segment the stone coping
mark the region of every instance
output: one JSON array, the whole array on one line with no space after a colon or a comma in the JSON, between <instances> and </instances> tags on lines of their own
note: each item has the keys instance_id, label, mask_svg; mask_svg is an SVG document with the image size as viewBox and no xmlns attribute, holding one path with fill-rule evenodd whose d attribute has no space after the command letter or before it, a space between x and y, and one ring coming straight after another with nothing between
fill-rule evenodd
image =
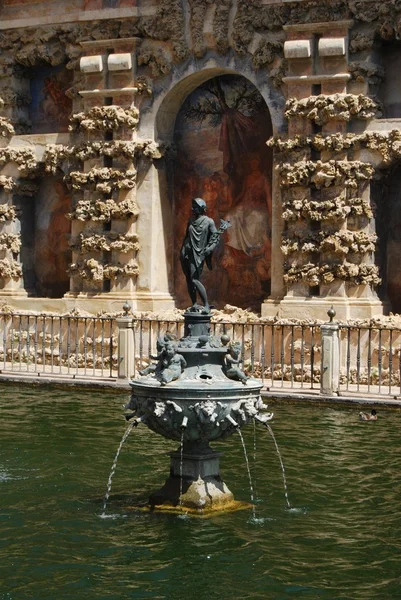
<instances>
[{"instance_id":1,"label":"stone coping","mask_svg":"<svg viewBox=\"0 0 401 600\"><path fill-rule=\"evenodd\" d=\"M330 32L334 29L336 30L342 28L351 28L355 22L352 20L335 20L337 21L318 22L304 23L283 25L284 31L291 32L296 32L300 31L307 32L324 32L328 31Z\"/></svg>"},{"instance_id":2,"label":"stone coping","mask_svg":"<svg viewBox=\"0 0 401 600\"><path fill-rule=\"evenodd\" d=\"M370 395L370 398L363 394L350 396L345 393L333 396L320 395L318 387L315 391L309 389L307 393L302 390L296 391L262 390L261 395L263 400L269 403L269 407L275 404L285 403L298 404L308 404L321 406L344 407L357 408L361 406L390 409L401 408L401 397L390 397ZM130 395L131 391L128 379L103 379L81 378L51 377L47 376L33 377L29 375L6 374L2 373L0 377L0 384L9 385L22 384L37 385L66 389L70 387L77 389L97 390L102 389L120 394L124 392Z\"/></svg>"}]
</instances>

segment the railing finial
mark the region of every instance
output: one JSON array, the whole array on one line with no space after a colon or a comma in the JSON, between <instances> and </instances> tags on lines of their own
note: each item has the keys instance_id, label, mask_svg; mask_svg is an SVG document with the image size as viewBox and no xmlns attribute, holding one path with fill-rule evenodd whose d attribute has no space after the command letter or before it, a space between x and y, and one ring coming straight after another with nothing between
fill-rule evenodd
<instances>
[{"instance_id":1,"label":"railing finial","mask_svg":"<svg viewBox=\"0 0 401 600\"><path fill-rule=\"evenodd\" d=\"M131 312L132 308L129 302L126 300L123 306L124 307L122 307L126 317L128 317L128 314Z\"/></svg>"},{"instance_id":2,"label":"railing finial","mask_svg":"<svg viewBox=\"0 0 401 600\"><path fill-rule=\"evenodd\" d=\"M332 323L333 323L333 320L336 315L336 311L334 309L333 304L330 309L327 312L328 317L329 315L329 322Z\"/></svg>"}]
</instances>

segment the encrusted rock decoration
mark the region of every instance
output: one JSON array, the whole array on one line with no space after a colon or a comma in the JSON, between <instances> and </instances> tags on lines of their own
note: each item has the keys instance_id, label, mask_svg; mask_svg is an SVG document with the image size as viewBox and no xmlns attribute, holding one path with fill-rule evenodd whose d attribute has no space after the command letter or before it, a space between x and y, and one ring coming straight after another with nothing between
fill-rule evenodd
<instances>
[{"instance_id":1,"label":"encrusted rock decoration","mask_svg":"<svg viewBox=\"0 0 401 600\"><path fill-rule=\"evenodd\" d=\"M357 95L351 94L337 94L327 95L322 94L315 96L310 96L304 99L290 98L286 101L285 114L287 119L295 117L309 119L319 125L322 125L332 120L345 121L349 121L353 118L364 119L369 119L380 116L381 112L380 104L369 97L362 94Z\"/></svg>"},{"instance_id":2,"label":"encrusted rock decoration","mask_svg":"<svg viewBox=\"0 0 401 600\"><path fill-rule=\"evenodd\" d=\"M302 265L296 264L285 264L285 271L284 280L288 283L303 282L310 286L331 283L336 279L346 281L355 285L368 284L376 287L381 281L378 272L378 266L370 264L356 264L346 261L338 264L334 262L317 264L310 262Z\"/></svg>"},{"instance_id":3,"label":"encrusted rock decoration","mask_svg":"<svg viewBox=\"0 0 401 600\"><path fill-rule=\"evenodd\" d=\"M5 279L10 279L19 280L22 276L22 268L20 263L15 261L16 260L11 260L7 258L2 258L4 259L0 259L0 278Z\"/></svg>"},{"instance_id":4,"label":"encrusted rock decoration","mask_svg":"<svg viewBox=\"0 0 401 600\"><path fill-rule=\"evenodd\" d=\"M3 137L8 138L15 134L15 130L14 127L10 121L10 120L4 117L0 116L0 136Z\"/></svg>"},{"instance_id":5,"label":"encrusted rock decoration","mask_svg":"<svg viewBox=\"0 0 401 600\"><path fill-rule=\"evenodd\" d=\"M70 275L77 276L81 279L95 281L102 281L105 279L114 279L118 277L133 278L139 274L139 269L136 262L124 265L117 263L119 264L104 263L93 258L89 258L71 264L69 268Z\"/></svg>"},{"instance_id":6,"label":"encrusted rock decoration","mask_svg":"<svg viewBox=\"0 0 401 600\"><path fill-rule=\"evenodd\" d=\"M0 175L0 188L3 188L5 192L10 192L14 190L16 186L17 185L15 180L13 177L9 177L4 175Z\"/></svg>"},{"instance_id":7,"label":"encrusted rock decoration","mask_svg":"<svg viewBox=\"0 0 401 600\"><path fill-rule=\"evenodd\" d=\"M76 113L71 116L70 121L69 131L106 131L117 130L125 127L134 130L139 122L139 110L135 107L125 109L119 106L112 106L96 106L85 112Z\"/></svg>"},{"instance_id":8,"label":"encrusted rock decoration","mask_svg":"<svg viewBox=\"0 0 401 600\"><path fill-rule=\"evenodd\" d=\"M108 232L103 234L99 234L87 232L82 232L77 238L70 242L71 247L75 250L82 252L89 252L116 251L124 253L132 251L137 252L139 248L138 238L137 234L121 234L114 232ZM0 236L0 245L1 243L1 234Z\"/></svg>"},{"instance_id":9,"label":"encrusted rock decoration","mask_svg":"<svg viewBox=\"0 0 401 600\"><path fill-rule=\"evenodd\" d=\"M48 172L54 173L59 166L67 159L70 163L75 161L82 162L91 159L105 156L113 158L123 158L130 160L143 156L152 159L158 159L162 157L163 153L161 146L152 140L129 141L115 140L110 142L96 141L90 141L71 146L52 144L47 145L44 157L45 169ZM0 151L0 161L1 159L1 149Z\"/></svg>"},{"instance_id":10,"label":"encrusted rock decoration","mask_svg":"<svg viewBox=\"0 0 401 600\"><path fill-rule=\"evenodd\" d=\"M0 148L0 167L8 163L12 162L17 164L19 170L28 173L34 171L38 168L38 163L36 159L35 153L33 149L29 147L23 148L14 148L6 147L4 148Z\"/></svg>"},{"instance_id":11,"label":"encrusted rock decoration","mask_svg":"<svg viewBox=\"0 0 401 600\"><path fill-rule=\"evenodd\" d=\"M359 197L349 197L343 192L339 196L332 199L318 200L313 200L304 194L294 198L286 196L282 202L283 211L282 216L287 221L297 221L301 219L307 219L318 222L342 222L346 220L348 216L364 216L368 219L373 218L373 212L370 203L367 199Z\"/></svg>"},{"instance_id":12,"label":"encrusted rock decoration","mask_svg":"<svg viewBox=\"0 0 401 600\"><path fill-rule=\"evenodd\" d=\"M76 219L80 221L95 221L107 222L113 219L125 220L129 218L137 218L139 211L135 198L129 197L121 201L117 202L111 198L103 200L102 199L88 200L79 200L71 213L66 216L71 219Z\"/></svg>"},{"instance_id":13,"label":"encrusted rock decoration","mask_svg":"<svg viewBox=\"0 0 401 600\"><path fill-rule=\"evenodd\" d=\"M308 149L314 149L320 151L327 151L340 152L364 148L378 152L382 157L384 166L390 165L396 161L401 159L401 130L394 129L387 133L375 132L365 132L361 134L349 133L344 134L338 133L325 135L321 134L306 136L296 135L292 138L288 138L277 136L268 140L267 145L274 148L284 156Z\"/></svg>"},{"instance_id":14,"label":"encrusted rock decoration","mask_svg":"<svg viewBox=\"0 0 401 600\"><path fill-rule=\"evenodd\" d=\"M323 128L323 133L273 137L267 142L268 146L275 149L278 162L277 170L282 191L282 214L285 224L282 236L281 249L285 257L284 268L284 279L288 285L300 282L312 286L331 283L336 280L347 282L352 285L378 285L380 281L377 267L371 263L377 242L377 236L369 230L369 222L373 217L373 208L364 190L375 175L377 169L369 162L354 159L354 152L364 149L380 154L383 167L392 163L401 151L401 134L396 130L388 135L374 132L354 133L325 133ZM369 120L381 115L381 106L379 102L363 94L336 93L313 95L303 99L289 98L286 103L285 115L289 120L297 118L311 121L322 127L331 122L346 122L357 119ZM311 160L311 151L329 154L330 158Z\"/></svg>"},{"instance_id":15,"label":"encrusted rock decoration","mask_svg":"<svg viewBox=\"0 0 401 600\"><path fill-rule=\"evenodd\" d=\"M298 252L306 253L311 252L329 252L332 254L343 256L349 253L362 254L374 252L377 242L377 238L376 234L359 231L342 230L333 232L320 231L315 233L309 232L305 234L301 233L285 233L282 240L281 249L285 256Z\"/></svg>"},{"instance_id":16,"label":"encrusted rock decoration","mask_svg":"<svg viewBox=\"0 0 401 600\"><path fill-rule=\"evenodd\" d=\"M15 254L19 253L21 246L21 236L19 233L13 234L15 233L6 233L2 232L4 233L0 233L0 250L8 250Z\"/></svg>"},{"instance_id":17,"label":"encrusted rock decoration","mask_svg":"<svg viewBox=\"0 0 401 600\"><path fill-rule=\"evenodd\" d=\"M332 160L325 162L319 160L317 161L299 161L294 164L288 163L282 163L277 168L280 175L280 182L282 187L299 186L308 187L312 184L318 189L333 186L343 185L346 187L357 188L359 182L371 180L375 171L373 166L369 163L358 161Z\"/></svg>"},{"instance_id":18,"label":"encrusted rock decoration","mask_svg":"<svg viewBox=\"0 0 401 600\"><path fill-rule=\"evenodd\" d=\"M118 169L105 167L93 167L90 171L86 172L80 171L73 171L65 178L66 182L74 190L80 190L84 188L94 189L99 192L107 194L117 189L132 189L135 187L137 172L134 168L123 171Z\"/></svg>"},{"instance_id":19,"label":"encrusted rock decoration","mask_svg":"<svg viewBox=\"0 0 401 600\"><path fill-rule=\"evenodd\" d=\"M17 218L18 214L18 212L15 206L4 203L5 204L0 204L0 222L9 222L13 221Z\"/></svg>"}]
</instances>

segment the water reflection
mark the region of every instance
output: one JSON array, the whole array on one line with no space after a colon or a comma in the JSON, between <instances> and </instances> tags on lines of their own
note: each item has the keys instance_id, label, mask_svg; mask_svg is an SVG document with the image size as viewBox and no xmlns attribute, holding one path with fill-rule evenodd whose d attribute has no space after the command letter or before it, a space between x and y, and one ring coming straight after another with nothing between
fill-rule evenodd
<instances>
[{"instance_id":1,"label":"water reflection","mask_svg":"<svg viewBox=\"0 0 401 600\"><path fill-rule=\"evenodd\" d=\"M139 425L122 450L108 505L108 519L99 518L104 491L116 448L126 428L121 407L128 397L101 392L89 393L3 386L1 398L0 443L0 565L0 600L87 600L138 598L175 599L284 598L377 599L398 597L401 527L397 509L400 493L401 440L399 434L399 412L381 412L376 423L359 423L358 410L335 410L325 407L275 406L274 432L278 439L294 508L287 510L283 502L283 484L274 448L264 429L257 427L255 443L252 426L243 430L246 445L257 448L251 475L258 493L257 514L253 521L251 512L241 511L205 519L141 513L130 509L163 483L170 467L167 452L176 448L176 443L162 439ZM220 465L227 485L239 500L249 500L249 484L240 442L235 436L213 446L224 453Z\"/></svg>"}]
</instances>

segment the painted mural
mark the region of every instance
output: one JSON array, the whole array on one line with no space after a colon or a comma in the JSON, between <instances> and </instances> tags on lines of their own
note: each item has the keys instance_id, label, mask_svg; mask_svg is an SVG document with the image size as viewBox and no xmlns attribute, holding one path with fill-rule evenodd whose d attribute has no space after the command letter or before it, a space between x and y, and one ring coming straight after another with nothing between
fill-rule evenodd
<instances>
[{"instance_id":1,"label":"painted mural","mask_svg":"<svg viewBox=\"0 0 401 600\"><path fill-rule=\"evenodd\" d=\"M72 110L72 99L66 95L66 91L71 87L72 83L73 74L71 70L67 70L64 65L56 67L46 66L35 68L35 76L31 81L31 94L32 98L31 111L32 133L40 133L63 132L68 131L69 117Z\"/></svg>"},{"instance_id":2,"label":"painted mural","mask_svg":"<svg viewBox=\"0 0 401 600\"><path fill-rule=\"evenodd\" d=\"M185 282L179 263L179 251L191 210L191 198L200 196L206 201L208 208L207 214L219 225L221 219L230 220L231 226L224 235L224 244L220 244L213 256L213 270L204 270L202 279L208 290L209 300L218 308L228 303L245 308L259 309L262 301L270 293L271 241L271 187L272 155L265 143L272 131L269 111L259 91L245 77L226 75L209 80L189 95L178 114L175 130L175 140L177 151L174 180L175 224L175 293L178 306L187 307L189 303Z\"/></svg>"},{"instance_id":3,"label":"painted mural","mask_svg":"<svg viewBox=\"0 0 401 600\"><path fill-rule=\"evenodd\" d=\"M71 199L65 186L61 180L52 178L43 179L35 210L35 285L37 294L44 297L62 297L69 289L69 277L66 272L71 260L71 251L69 246L70 230L70 222L66 216L71 206Z\"/></svg>"}]
</instances>

